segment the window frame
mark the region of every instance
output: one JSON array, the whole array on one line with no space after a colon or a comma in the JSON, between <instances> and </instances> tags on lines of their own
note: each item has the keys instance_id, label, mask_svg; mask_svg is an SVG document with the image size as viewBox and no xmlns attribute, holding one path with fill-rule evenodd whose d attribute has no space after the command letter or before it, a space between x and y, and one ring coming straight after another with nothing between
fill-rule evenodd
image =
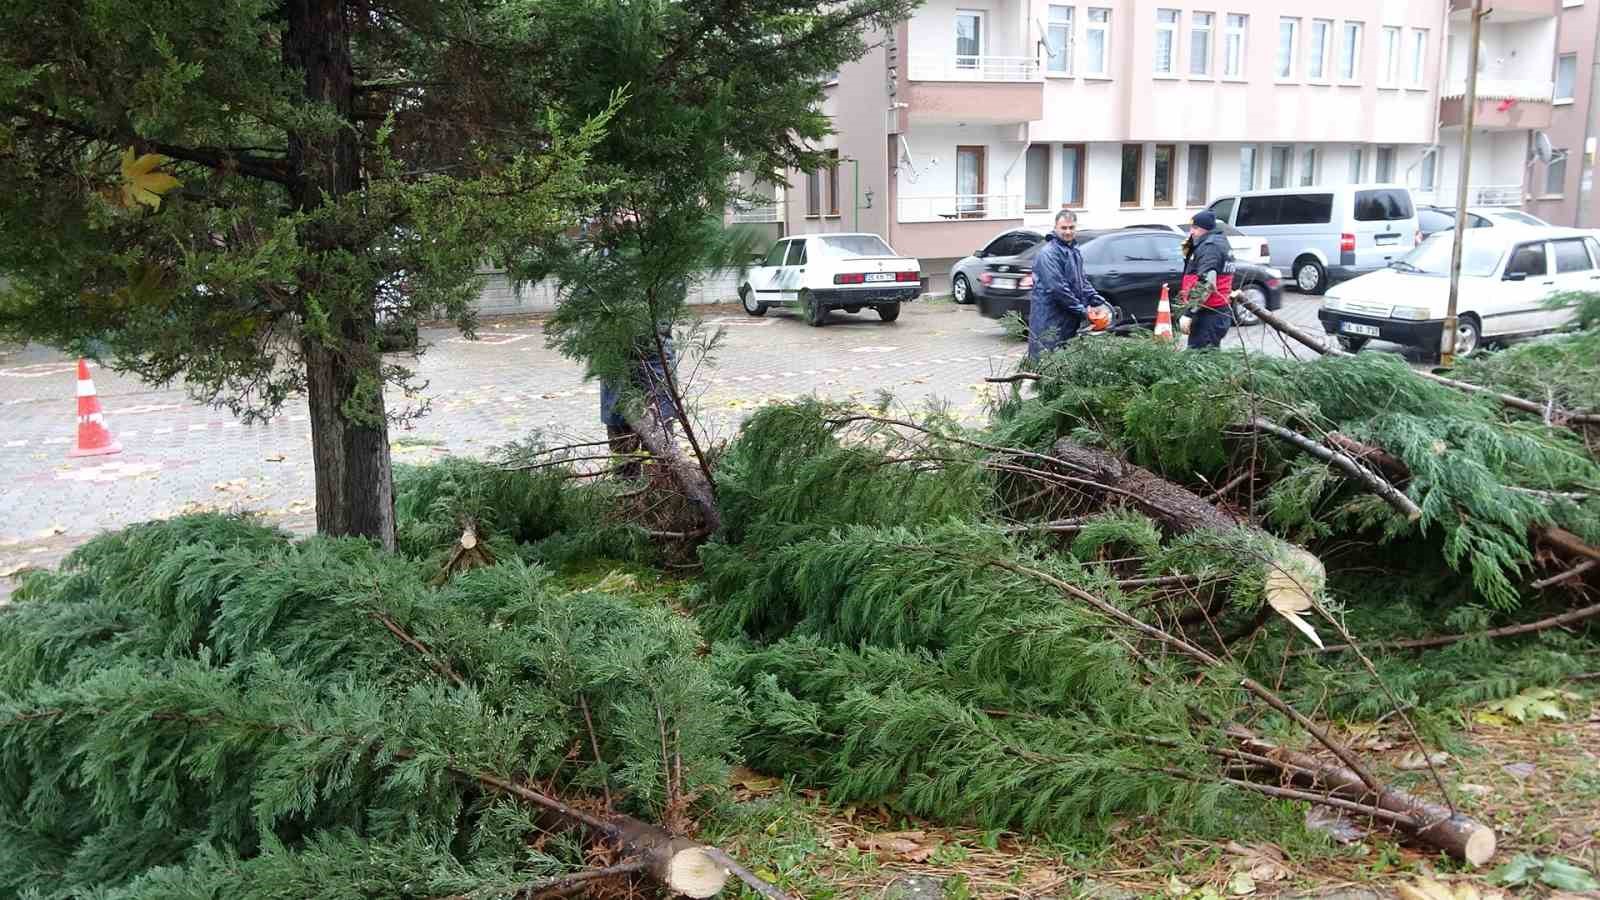
<instances>
[{"instance_id":1,"label":"window frame","mask_svg":"<svg viewBox=\"0 0 1600 900\"><path fill-rule=\"evenodd\" d=\"M1565 184L1567 172L1567 156L1560 156L1545 164L1544 189L1543 197L1552 198L1561 198L1565 196ZM1560 173L1556 190L1551 190L1551 175L1556 172ZM1558 149L1558 153L1564 152Z\"/></svg>"},{"instance_id":2,"label":"window frame","mask_svg":"<svg viewBox=\"0 0 1600 900\"><path fill-rule=\"evenodd\" d=\"M980 9L956 8L952 24L958 26L953 36L956 40L955 53L957 69L979 69L982 58L985 54L988 10ZM960 54L959 20L967 16L974 18L978 24L975 38L978 52L974 54ZM963 64L962 59L968 56L972 57L970 63Z\"/></svg>"},{"instance_id":3,"label":"window frame","mask_svg":"<svg viewBox=\"0 0 1600 900\"><path fill-rule=\"evenodd\" d=\"M1279 82L1294 80L1300 34L1301 18L1289 16L1280 16L1278 26L1277 54L1275 58L1274 79ZM1288 26L1287 41L1287 52L1285 48L1285 35L1284 28Z\"/></svg>"},{"instance_id":4,"label":"window frame","mask_svg":"<svg viewBox=\"0 0 1600 900\"><path fill-rule=\"evenodd\" d=\"M1172 143L1158 143L1153 146L1152 159L1153 166L1152 175L1152 208L1175 208L1176 190L1175 178L1177 167L1177 145ZM1167 161L1166 186L1166 198L1164 202L1159 192L1161 157L1165 150Z\"/></svg>"},{"instance_id":5,"label":"window frame","mask_svg":"<svg viewBox=\"0 0 1600 900\"><path fill-rule=\"evenodd\" d=\"M764 259L762 264L764 268L780 268L784 266L792 239L785 239L776 242ZM773 253L781 248L782 252L779 254L776 262L771 261Z\"/></svg>"},{"instance_id":6,"label":"window frame","mask_svg":"<svg viewBox=\"0 0 1600 900\"><path fill-rule=\"evenodd\" d=\"M1401 44L1403 29L1398 26L1381 26L1379 86L1387 88L1399 87Z\"/></svg>"},{"instance_id":7,"label":"window frame","mask_svg":"<svg viewBox=\"0 0 1600 900\"><path fill-rule=\"evenodd\" d=\"M956 165L956 206L958 214L963 218L983 216L987 213L985 199L976 199L971 207L965 208L961 206L961 197L966 196L978 198L987 198L987 145L957 145L955 149ZM961 193L960 186L960 159L964 152L973 152L977 159L976 173L977 177L977 191L969 195ZM979 216L968 216L967 213L977 213Z\"/></svg>"},{"instance_id":8,"label":"window frame","mask_svg":"<svg viewBox=\"0 0 1600 900\"><path fill-rule=\"evenodd\" d=\"M822 214L822 170L818 168L807 173L806 210L806 219L820 219Z\"/></svg>"},{"instance_id":9,"label":"window frame","mask_svg":"<svg viewBox=\"0 0 1600 900\"><path fill-rule=\"evenodd\" d=\"M1257 145L1251 144L1246 144L1240 146L1240 166L1239 170L1240 180L1240 192L1256 191L1256 184L1259 174L1259 149ZM1250 161L1248 182L1244 177L1245 173L1244 161L1247 153Z\"/></svg>"},{"instance_id":10,"label":"window frame","mask_svg":"<svg viewBox=\"0 0 1600 900\"><path fill-rule=\"evenodd\" d=\"M1578 53L1568 53L1558 54L1554 74L1554 84L1553 104L1569 105L1575 102L1575 95L1578 78ZM1572 64L1572 75L1568 87L1568 92L1564 97L1561 93L1561 74L1562 64L1570 60Z\"/></svg>"},{"instance_id":11,"label":"window frame","mask_svg":"<svg viewBox=\"0 0 1600 900\"><path fill-rule=\"evenodd\" d=\"M1050 145L1047 143L1029 144L1024 153L1024 211L1043 211L1050 209L1050 189L1051 185L1050 170ZM1029 158L1036 150L1042 151L1044 159L1042 170L1043 176L1043 184L1040 194L1040 203L1036 205L1031 203L1032 193L1028 178L1030 173Z\"/></svg>"},{"instance_id":12,"label":"window frame","mask_svg":"<svg viewBox=\"0 0 1600 900\"><path fill-rule=\"evenodd\" d=\"M1058 145L1061 152L1062 180L1062 188L1063 194L1059 202L1060 208L1071 209L1080 209L1084 207L1085 177L1087 154L1087 145L1083 143L1063 143ZM1065 166L1068 156L1068 151L1075 151L1077 164L1070 186L1077 199L1069 201L1064 195L1069 184L1065 171Z\"/></svg>"},{"instance_id":13,"label":"window frame","mask_svg":"<svg viewBox=\"0 0 1600 900\"><path fill-rule=\"evenodd\" d=\"M1292 187L1291 183L1293 179L1294 153L1294 147L1290 144L1271 144L1269 148L1268 173L1268 190ZM1273 164L1281 159L1283 163L1280 182L1274 183Z\"/></svg>"},{"instance_id":14,"label":"window frame","mask_svg":"<svg viewBox=\"0 0 1600 900\"><path fill-rule=\"evenodd\" d=\"M1355 145L1351 159L1352 165L1352 176L1348 183L1356 185L1362 184L1365 174L1365 146Z\"/></svg>"},{"instance_id":15,"label":"window frame","mask_svg":"<svg viewBox=\"0 0 1600 900\"><path fill-rule=\"evenodd\" d=\"M1419 168L1419 186L1422 191L1433 191L1437 190L1438 153L1431 149L1424 153L1418 164Z\"/></svg>"},{"instance_id":16,"label":"window frame","mask_svg":"<svg viewBox=\"0 0 1600 900\"><path fill-rule=\"evenodd\" d=\"M806 237L800 237L789 240L789 246L784 265L786 267L806 264Z\"/></svg>"},{"instance_id":17,"label":"window frame","mask_svg":"<svg viewBox=\"0 0 1600 900\"><path fill-rule=\"evenodd\" d=\"M1048 51L1050 33L1057 29L1065 30L1065 38L1062 45L1061 68L1054 68L1056 58L1052 56L1046 59L1045 76L1068 77L1073 75L1076 9L1075 5L1057 4L1049 4L1047 9L1046 30L1046 46ZM1056 19L1057 10L1065 13L1064 19Z\"/></svg>"},{"instance_id":18,"label":"window frame","mask_svg":"<svg viewBox=\"0 0 1600 900\"><path fill-rule=\"evenodd\" d=\"M827 170L827 211L822 215L826 217L839 218L842 214L840 207L840 154L838 149L828 149L825 154L831 163Z\"/></svg>"},{"instance_id":19,"label":"window frame","mask_svg":"<svg viewBox=\"0 0 1600 900\"><path fill-rule=\"evenodd\" d=\"M1315 187L1321 162L1319 147L1313 145L1305 148L1301 156L1301 170L1299 187Z\"/></svg>"},{"instance_id":20,"label":"window frame","mask_svg":"<svg viewBox=\"0 0 1600 900\"><path fill-rule=\"evenodd\" d=\"M1119 190L1119 208L1143 208L1142 182L1142 174L1144 144L1140 143L1122 143L1120 147ZM1128 153L1131 149L1134 154L1134 198L1131 202L1125 198L1126 174L1128 167Z\"/></svg>"},{"instance_id":21,"label":"window frame","mask_svg":"<svg viewBox=\"0 0 1600 900\"><path fill-rule=\"evenodd\" d=\"M1211 146L1207 144L1189 144L1186 151L1185 162L1185 190L1186 206L1193 208L1205 206L1211 171ZM1196 200L1195 187L1196 178L1195 163L1197 150L1204 161L1199 181L1202 189Z\"/></svg>"},{"instance_id":22,"label":"window frame","mask_svg":"<svg viewBox=\"0 0 1600 900\"><path fill-rule=\"evenodd\" d=\"M1250 21L1250 14L1226 13L1223 22L1223 49L1222 78L1245 79L1248 68L1248 36ZM1238 50L1236 57L1231 50L1231 45L1237 38ZM1237 69L1231 68L1229 64L1237 62Z\"/></svg>"},{"instance_id":23,"label":"window frame","mask_svg":"<svg viewBox=\"0 0 1600 900\"><path fill-rule=\"evenodd\" d=\"M1101 36L1100 58L1098 68L1092 67L1086 58L1083 73L1084 77L1108 78L1110 72L1112 9L1108 7L1088 7L1085 19L1085 43L1086 55L1092 46L1091 36L1098 31ZM1096 21L1094 17L1095 13L1101 13L1105 17L1100 21Z\"/></svg>"},{"instance_id":24,"label":"window frame","mask_svg":"<svg viewBox=\"0 0 1600 900\"><path fill-rule=\"evenodd\" d=\"M1306 80L1318 83L1325 83L1331 80L1329 76L1335 26L1335 21L1331 19L1312 18L1311 27L1307 34L1306 71ZM1312 61L1320 55L1320 68L1313 70ZM1322 29L1322 36L1319 42L1316 37L1318 27Z\"/></svg>"},{"instance_id":25,"label":"window frame","mask_svg":"<svg viewBox=\"0 0 1600 900\"><path fill-rule=\"evenodd\" d=\"M1381 145L1376 148L1374 163L1374 175L1373 184L1394 184L1394 176L1397 163L1397 148L1393 145ZM1386 153L1388 160L1388 177L1381 177L1379 173L1384 163Z\"/></svg>"},{"instance_id":26,"label":"window frame","mask_svg":"<svg viewBox=\"0 0 1600 900\"><path fill-rule=\"evenodd\" d=\"M1549 254L1554 264L1554 274L1558 275L1592 271L1596 269L1586 241L1589 239L1581 237L1574 237L1554 239L1549 240ZM1563 245L1576 244L1582 252L1584 259L1589 263L1585 267L1574 269L1563 269L1559 249Z\"/></svg>"},{"instance_id":27,"label":"window frame","mask_svg":"<svg viewBox=\"0 0 1600 900\"><path fill-rule=\"evenodd\" d=\"M1156 75L1177 77L1178 73L1178 40L1181 28L1182 12L1179 8L1157 7L1155 13L1154 48L1155 52L1152 61L1152 72ZM1166 69L1160 68L1160 55L1163 38L1166 42L1167 52ZM1171 21L1163 21L1163 15L1171 15Z\"/></svg>"},{"instance_id":28,"label":"window frame","mask_svg":"<svg viewBox=\"0 0 1600 900\"><path fill-rule=\"evenodd\" d=\"M1214 52L1216 13L1211 11L1197 10L1190 11L1188 77L1207 78L1212 77L1212 59ZM1202 54L1196 54L1195 39L1202 35L1205 42ZM1203 25L1196 20L1202 16L1206 17ZM1201 69L1195 71L1197 62Z\"/></svg>"},{"instance_id":29,"label":"window frame","mask_svg":"<svg viewBox=\"0 0 1600 900\"><path fill-rule=\"evenodd\" d=\"M1339 48L1341 52L1336 64L1337 80L1344 84L1359 84L1362 60L1362 44L1364 40L1364 22L1356 20L1343 20L1340 24L1340 39ZM1348 73L1344 64L1347 54L1350 61Z\"/></svg>"},{"instance_id":30,"label":"window frame","mask_svg":"<svg viewBox=\"0 0 1600 900\"><path fill-rule=\"evenodd\" d=\"M1407 86L1411 88L1422 89L1426 87L1426 75L1429 45L1428 41L1430 30L1425 28L1411 28L1412 42L1411 69Z\"/></svg>"}]
</instances>

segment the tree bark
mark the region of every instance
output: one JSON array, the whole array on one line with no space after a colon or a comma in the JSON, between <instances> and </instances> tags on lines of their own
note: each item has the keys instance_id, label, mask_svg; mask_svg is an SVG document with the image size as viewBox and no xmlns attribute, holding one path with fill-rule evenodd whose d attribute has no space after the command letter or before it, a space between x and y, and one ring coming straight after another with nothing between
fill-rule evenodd
<instances>
[{"instance_id":1,"label":"tree bark","mask_svg":"<svg viewBox=\"0 0 1600 900\"><path fill-rule=\"evenodd\" d=\"M323 317L314 326L308 315L302 340L312 439L318 531L330 535L352 535L372 538L389 551L395 548L392 469L382 388L381 359L372 297L340 297L343 286L325 283L319 263L336 259L339 252L357 252L337 225L313 221L301 227L301 242L317 261L300 272L299 295L320 298ZM303 97L306 106L330 108L343 122L353 121L355 82L350 40L351 16L346 0L286 0L282 56L286 65L304 72ZM291 205L298 212L311 213L361 189L360 151L354 127L340 127L327 132L289 132L287 156Z\"/></svg>"},{"instance_id":2,"label":"tree bark","mask_svg":"<svg viewBox=\"0 0 1600 900\"><path fill-rule=\"evenodd\" d=\"M1052 447L1051 455L1079 467L1074 474L1085 475L1117 491L1116 496L1127 496L1133 506L1159 523L1171 533L1182 533L1204 529L1227 531L1241 526L1241 522L1196 494L1144 468L1131 464L1113 452L1082 444L1068 438L1061 438Z\"/></svg>"}]
</instances>

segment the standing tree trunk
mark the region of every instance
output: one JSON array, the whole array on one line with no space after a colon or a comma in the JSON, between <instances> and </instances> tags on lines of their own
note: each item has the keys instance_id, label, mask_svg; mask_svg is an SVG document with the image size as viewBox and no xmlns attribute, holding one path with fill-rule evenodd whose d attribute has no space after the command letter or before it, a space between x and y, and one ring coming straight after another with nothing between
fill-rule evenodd
<instances>
[{"instance_id":1,"label":"standing tree trunk","mask_svg":"<svg viewBox=\"0 0 1600 900\"><path fill-rule=\"evenodd\" d=\"M312 440L318 531L323 534L369 536L391 551L395 545L392 472L373 297L340 296L346 284L325 284L309 271L302 273L299 289L303 298L318 298L325 321L302 336ZM285 63L303 72L305 104L331 108L344 125L329 131L294 131L289 134L289 164L295 177L290 189L292 203L299 212L311 212L361 189L360 154L353 118L355 77L350 46L350 14L346 0L289 0L284 4L287 20L283 49ZM311 222L301 229L306 249L328 261L347 251L339 228L328 222Z\"/></svg>"}]
</instances>

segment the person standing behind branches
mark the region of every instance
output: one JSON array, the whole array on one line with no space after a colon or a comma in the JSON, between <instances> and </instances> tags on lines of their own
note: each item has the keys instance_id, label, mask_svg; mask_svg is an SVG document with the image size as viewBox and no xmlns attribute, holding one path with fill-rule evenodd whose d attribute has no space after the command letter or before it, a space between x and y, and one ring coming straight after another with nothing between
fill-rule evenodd
<instances>
[{"instance_id":1,"label":"person standing behind branches","mask_svg":"<svg viewBox=\"0 0 1600 900\"><path fill-rule=\"evenodd\" d=\"M1028 357L1035 360L1043 352L1056 349L1076 336L1085 319L1087 307L1108 305L1090 283L1085 274L1082 254L1075 242L1076 214L1069 210L1062 210L1056 214L1053 231L1037 254L1032 266L1034 282L1030 303Z\"/></svg>"},{"instance_id":2,"label":"person standing behind branches","mask_svg":"<svg viewBox=\"0 0 1600 900\"><path fill-rule=\"evenodd\" d=\"M1226 234L1218 227L1214 213L1204 210L1196 214L1190 225L1190 241L1193 247L1186 261L1179 290L1187 306L1185 313L1191 320L1188 337L1187 350L1219 349L1233 322L1228 298L1232 290L1235 262Z\"/></svg>"}]
</instances>

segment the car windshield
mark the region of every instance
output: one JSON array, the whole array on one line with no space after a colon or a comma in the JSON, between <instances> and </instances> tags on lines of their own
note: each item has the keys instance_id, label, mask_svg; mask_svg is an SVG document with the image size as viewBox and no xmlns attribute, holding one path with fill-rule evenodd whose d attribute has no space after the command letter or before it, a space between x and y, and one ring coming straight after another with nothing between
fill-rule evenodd
<instances>
[{"instance_id":1,"label":"car windshield","mask_svg":"<svg viewBox=\"0 0 1600 900\"><path fill-rule=\"evenodd\" d=\"M1453 234L1443 233L1428 237L1423 243L1397 262L1397 268L1435 275L1449 275L1453 242ZM1463 241L1462 258L1462 274L1476 277L1486 277L1492 275L1503 253L1503 245L1497 241L1492 242L1476 240L1470 236Z\"/></svg>"},{"instance_id":2,"label":"car windshield","mask_svg":"<svg viewBox=\"0 0 1600 900\"><path fill-rule=\"evenodd\" d=\"M892 256L896 255L892 248L876 235L835 235L822 237L817 239L827 255L837 257L882 256Z\"/></svg>"},{"instance_id":3,"label":"car windshield","mask_svg":"<svg viewBox=\"0 0 1600 900\"><path fill-rule=\"evenodd\" d=\"M1519 211L1509 210L1496 213L1497 217L1516 223L1542 227L1548 227L1548 223L1534 216Z\"/></svg>"}]
</instances>

